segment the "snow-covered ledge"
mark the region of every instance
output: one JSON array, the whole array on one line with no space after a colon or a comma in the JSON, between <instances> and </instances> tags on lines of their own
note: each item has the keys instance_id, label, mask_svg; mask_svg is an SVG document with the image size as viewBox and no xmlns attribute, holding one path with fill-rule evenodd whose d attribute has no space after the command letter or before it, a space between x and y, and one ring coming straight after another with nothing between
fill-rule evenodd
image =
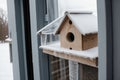
<instances>
[{"instance_id":1,"label":"snow-covered ledge","mask_svg":"<svg viewBox=\"0 0 120 80\"><path fill-rule=\"evenodd\" d=\"M7 38L6 40L5 38L5 42L7 42L11 44L12 43L12 39L11 38Z\"/></svg>"},{"instance_id":2,"label":"snow-covered ledge","mask_svg":"<svg viewBox=\"0 0 120 80\"><path fill-rule=\"evenodd\" d=\"M97 47L90 49L82 51L71 50L63 48L60 47L60 43L58 42L48 45L40 46L40 48L42 48L44 53L58 57L70 60L83 64L85 64L93 67L97 67L98 65L98 47Z\"/></svg>"}]
</instances>

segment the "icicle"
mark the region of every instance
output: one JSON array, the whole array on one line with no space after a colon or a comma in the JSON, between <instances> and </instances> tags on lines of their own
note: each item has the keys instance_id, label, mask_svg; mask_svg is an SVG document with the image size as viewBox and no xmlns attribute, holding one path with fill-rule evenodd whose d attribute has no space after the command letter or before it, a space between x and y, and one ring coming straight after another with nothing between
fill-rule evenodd
<instances>
[{"instance_id":1,"label":"icicle","mask_svg":"<svg viewBox=\"0 0 120 80\"><path fill-rule=\"evenodd\" d=\"M50 34L50 45L52 42L52 34Z\"/></svg>"},{"instance_id":2,"label":"icicle","mask_svg":"<svg viewBox=\"0 0 120 80\"><path fill-rule=\"evenodd\" d=\"M45 45L45 34L42 34L41 37L41 45Z\"/></svg>"},{"instance_id":3,"label":"icicle","mask_svg":"<svg viewBox=\"0 0 120 80\"><path fill-rule=\"evenodd\" d=\"M65 60L64 59L60 59L60 69L61 71L60 72L61 80L66 80L66 71Z\"/></svg>"},{"instance_id":4,"label":"icicle","mask_svg":"<svg viewBox=\"0 0 120 80\"><path fill-rule=\"evenodd\" d=\"M43 46L43 35L39 35L41 36L41 46Z\"/></svg>"},{"instance_id":5,"label":"icicle","mask_svg":"<svg viewBox=\"0 0 120 80\"><path fill-rule=\"evenodd\" d=\"M64 79L66 79L66 71L65 60L62 61L63 63L64 70L63 71Z\"/></svg>"},{"instance_id":6,"label":"icicle","mask_svg":"<svg viewBox=\"0 0 120 80\"><path fill-rule=\"evenodd\" d=\"M54 41L57 41L57 36L58 35L54 36Z\"/></svg>"},{"instance_id":7,"label":"icicle","mask_svg":"<svg viewBox=\"0 0 120 80\"><path fill-rule=\"evenodd\" d=\"M55 35L55 41L59 41L59 36L57 35Z\"/></svg>"},{"instance_id":8,"label":"icicle","mask_svg":"<svg viewBox=\"0 0 120 80\"><path fill-rule=\"evenodd\" d=\"M47 36L48 35L44 34L43 43L45 45L47 45Z\"/></svg>"},{"instance_id":9,"label":"icicle","mask_svg":"<svg viewBox=\"0 0 120 80\"><path fill-rule=\"evenodd\" d=\"M78 73L79 69L78 68L78 63L73 61L70 61L69 59L69 79L72 80L78 80L78 75L79 77Z\"/></svg>"}]
</instances>

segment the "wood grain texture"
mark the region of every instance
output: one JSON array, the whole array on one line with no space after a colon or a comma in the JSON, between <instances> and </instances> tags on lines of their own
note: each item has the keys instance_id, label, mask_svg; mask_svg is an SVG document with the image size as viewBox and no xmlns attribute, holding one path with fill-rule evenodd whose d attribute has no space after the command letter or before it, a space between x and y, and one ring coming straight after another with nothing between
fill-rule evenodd
<instances>
[{"instance_id":1,"label":"wood grain texture","mask_svg":"<svg viewBox=\"0 0 120 80\"><path fill-rule=\"evenodd\" d=\"M85 50L95 47L98 45L98 34L96 33L92 34L88 34L84 36L82 34L82 49Z\"/></svg>"},{"instance_id":2,"label":"wood grain texture","mask_svg":"<svg viewBox=\"0 0 120 80\"><path fill-rule=\"evenodd\" d=\"M69 20L70 21L67 17L65 21L61 26L64 26L60 28L62 28L62 29L60 33L60 37L61 47L63 47L69 49L78 50L82 50L82 35L81 34L74 25L75 24L69 24ZM70 42L67 38L67 34L69 33L73 33L74 37L74 41L72 42Z\"/></svg>"},{"instance_id":3,"label":"wood grain texture","mask_svg":"<svg viewBox=\"0 0 120 80\"><path fill-rule=\"evenodd\" d=\"M82 68L81 73L83 73L79 76L83 78L80 80L98 80L98 68L91 67L86 65L83 65L79 66ZM81 66L82 66L83 67L81 67Z\"/></svg>"},{"instance_id":4,"label":"wood grain texture","mask_svg":"<svg viewBox=\"0 0 120 80\"><path fill-rule=\"evenodd\" d=\"M75 61L79 63L84 64L89 66L96 67L97 69L98 65L98 61L96 57L96 59L91 59L78 56L75 55L62 53L56 52L49 50L43 49L43 52L47 54L51 55L62 58L69 60Z\"/></svg>"}]
</instances>

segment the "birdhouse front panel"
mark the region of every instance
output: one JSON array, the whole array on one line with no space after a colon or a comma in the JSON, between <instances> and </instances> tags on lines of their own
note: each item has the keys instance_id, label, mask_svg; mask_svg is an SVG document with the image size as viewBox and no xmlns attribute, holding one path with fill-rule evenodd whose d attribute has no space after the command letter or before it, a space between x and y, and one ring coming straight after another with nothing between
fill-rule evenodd
<instances>
[{"instance_id":1,"label":"birdhouse front panel","mask_svg":"<svg viewBox=\"0 0 120 80\"><path fill-rule=\"evenodd\" d=\"M60 39L61 47L73 50L82 50L82 35L81 34L74 25L71 20L67 17L66 18L61 26L62 26L61 29L62 27L60 34Z\"/></svg>"},{"instance_id":2,"label":"birdhouse front panel","mask_svg":"<svg viewBox=\"0 0 120 80\"><path fill-rule=\"evenodd\" d=\"M95 47L98 45L98 34L96 33L92 34L90 34L82 35L82 49L85 50Z\"/></svg>"}]
</instances>

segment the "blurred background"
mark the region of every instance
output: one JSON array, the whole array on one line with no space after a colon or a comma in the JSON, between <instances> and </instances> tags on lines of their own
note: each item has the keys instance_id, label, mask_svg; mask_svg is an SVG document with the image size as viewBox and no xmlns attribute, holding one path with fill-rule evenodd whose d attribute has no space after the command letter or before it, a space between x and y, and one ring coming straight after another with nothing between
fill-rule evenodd
<instances>
[{"instance_id":1,"label":"blurred background","mask_svg":"<svg viewBox=\"0 0 120 80\"><path fill-rule=\"evenodd\" d=\"M13 72L11 58L11 51L10 50L11 42L9 36L10 38L9 33L8 23L7 8L7 0L0 0L0 80L13 80Z\"/></svg>"}]
</instances>

